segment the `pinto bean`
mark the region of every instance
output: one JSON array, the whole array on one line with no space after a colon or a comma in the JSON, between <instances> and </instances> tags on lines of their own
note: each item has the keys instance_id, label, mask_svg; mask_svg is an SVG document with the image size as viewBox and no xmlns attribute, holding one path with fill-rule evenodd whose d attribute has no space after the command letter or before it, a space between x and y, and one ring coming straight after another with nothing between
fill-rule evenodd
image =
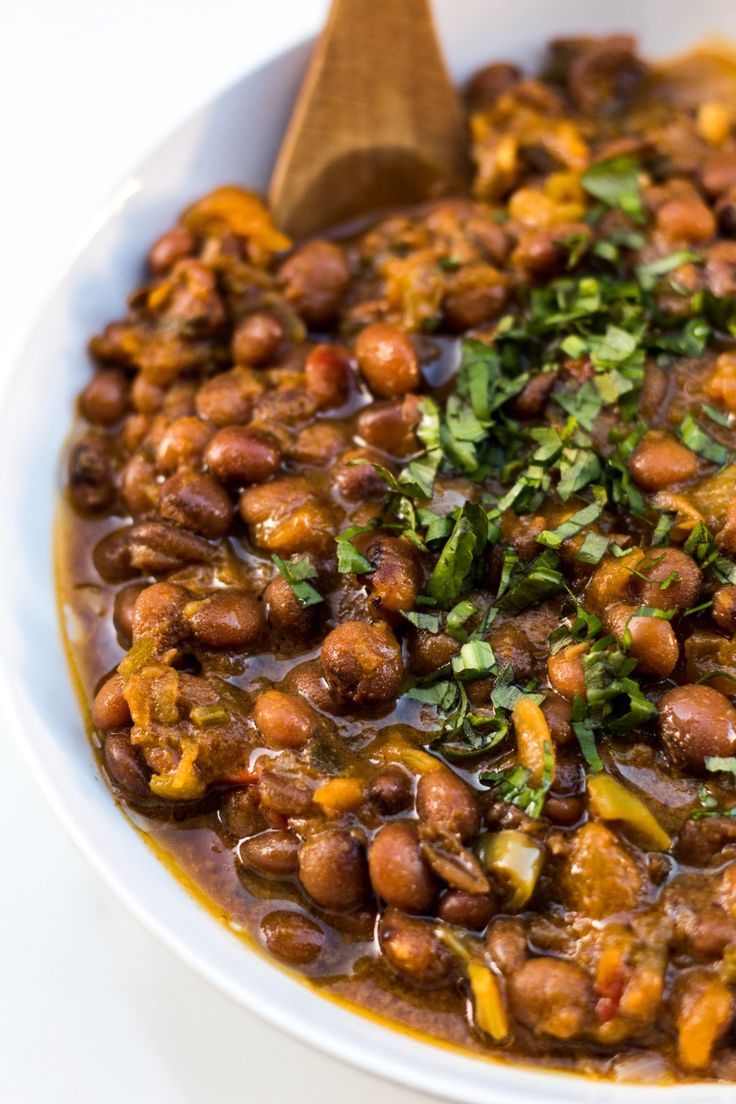
<instances>
[{"instance_id":1,"label":"pinto bean","mask_svg":"<svg viewBox=\"0 0 736 1104\"><path fill-rule=\"evenodd\" d=\"M196 238L190 230L182 226L175 226L156 240L150 249L147 258L149 267L157 276L171 269L176 262L188 256L194 252L196 247Z\"/></svg>"},{"instance_id":2,"label":"pinto bean","mask_svg":"<svg viewBox=\"0 0 736 1104\"><path fill-rule=\"evenodd\" d=\"M374 402L361 410L357 420L357 435L371 448L375 448L397 457L406 457L420 449L420 443L416 433L421 417L419 397L410 393L399 399Z\"/></svg>"},{"instance_id":3,"label":"pinto bean","mask_svg":"<svg viewBox=\"0 0 736 1104\"><path fill-rule=\"evenodd\" d=\"M370 781L367 792L369 799L378 807L379 811L386 815L394 815L407 809L412 804L412 781L410 776L401 768L397 766L389 766L378 771Z\"/></svg>"},{"instance_id":4,"label":"pinto bean","mask_svg":"<svg viewBox=\"0 0 736 1104\"><path fill-rule=\"evenodd\" d=\"M266 808L286 816L300 816L308 811L312 803L312 791L309 785L302 779L273 769L263 771L257 783L258 794L262 805Z\"/></svg>"},{"instance_id":5,"label":"pinto bean","mask_svg":"<svg viewBox=\"0 0 736 1104\"><path fill-rule=\"evenodd\" d=\"M475 800L468 786L451 769L442 768L422 774L417 785L417 813L421 821L433 827L457 834L462 840L470 840L478 833L480 826L480 819Z\"/></svg>"},{"instance_id":6,"label":"pinto bean","mask_svg":"<svg viewBox=\"0 0 736 1104\"><path fill-rule=\"evenodd\" d=\"M438 906L438 917L446 922L463 927L473 931L482 931L499 909L499 902L493 893L473 895L459 890L452 889L445 893Z\"/></svg>"},{"instance_id":7,"label":"pinto bean","mask_svg":"<svg viewBox=\"0 0 736 1104\"><path fill-rule=\"evenodd\" d=\"M212 437L205 450L204 457L206 464L216 477L224 482L243 484L264 482L277 472L281 459L281 451L278 441L267 432L235 425L222 428Z\"/></svg>"},{"instance_id":8,"label":"pinto bean","mask_svg":"<svg viewBox=\"0 0 736 1104\"><path fill-rule=\"evenodd\" d=\"M411 638L409 653L411 670L415 673L421 675L432 673L445 666L460 650L460 643L444 632L432 633L419 629Z\"/></svg>"},{"instance_id":9,"label":"pinto bean","mask_svg":"<svg viewBox=\"0 0 736 1104\"><path fill-rule=\"evenodd\" d=\"M200 537L167 523L150 521L138 523L130 529L128 540L131 564L136 569L147 574L160 574L179 569L190 564L211 562L215 555L215 549Z\"/></svg>"},{"instance_id":10,"label":"pinto bean","mask_svg":"<svg viewBox=\"0 0 736 1104\"><path fill-rule=\"evenodd\" d=\"M188 628L183 617L183 610L191 596L188 590L182 586L167 581L150 585L140 591L133 610L132 623L132 639L134 643L144 638L150 638L161 648L175 646L188 635Z\"/></svg>"},{"instance_id":11,"label":"pinto bean","mask_svg":"<svg viewBox=\"0 0 736 1104\"><path fill-rule=\"evenodd\" d=\"M713 602L712 617L720 629L727 633L732 634L736 633L736 586L729 585L718 588L713 595Z\"/></svg>"},{"instance_id":12,"label":"pinto bean","mask_svg":"<svg viewBox=\"0 0 736 1104\"><path fill-rule=\"evenodd\" d=\"M287 877L298 870L299 840L294 832L276 829L265 831L241 841L238 851L238 856L243 865L260 873L278 878Z\"/></svg>"},{"instance_id":13,"label":"pinto bean","mask_svg":"<svg viewBox=\"0 0 736 1104\"><path fill-rule=\"evenodd\" d=\"M692 684L676 687L666 692L659 701L659 732L671 761L681 769L696 773L705 773L704 759L708 756L733 756L736 752L736 709L724 694L706 685Z\"/></svg>"},{"instance_id":14,"label":"pinto bean","mask_svg":"<svg viewBox=\"0 0 736 1104\"><path fill-rule=\"evenodd\" d=\"M159 503L160 514L166 520L211 539L217 539L225 535L230 525L234 509L228 493L212 475L186 471L181 471L169 477L161 487Z\"/></svg>"},{"instance_id":15,"label":"pinto bean","mask_svg":"<svg viewBox=\"0 0 736 1104\"><path fill-rule=\"evenodd\" d=\"M336 244L324 241L312 241L295 251L281 265L278 276L286 297L310 326L322 326L334 319L350 280L350 269L343 249Z\"/></svg>"},{"instance_id":16,"label":"pinto bean","mask_svg":"<svg viewBox=\"0 0 736 1104\"><path fill-rule=\"evenodd\" d=\"M355 345L355 352L360 369L373 393L381 397L389 398L402 395L417 389L421 382L419 359L413 345L405 333L396 326L388 323L372 323L359 332Z\"/></svg>"},{"instance_id":17,"label":"pinto bean","mask_svg":"<svg viewBox=\"0 0 736 1104\"><path fill-rule=\"evenodd\" d=\"M683 610L696 606L702 582L702 572L691 556L677 548L667 548L662 550L653 549L636 564L636 573L631 575L629 590L633 598L642 605L665 610Z\"/></svg>"},{"instance_id":18,"label":"pinto bean","mask_svg":"<svg viewBox=\"0 0 736 1104\"><path fill-rule=\"evenodd\" d=\"M529 679L533 672L534 658L531 644L527 636L519 627L509 623L491 626L488 638L500 668L510 664L515 681L523 683Z\"/></svg>"},{"instance_id":19,"label":"pinto bean","mask_svg":"<svg viewBox=\"0 0 736 1104\"><path fill-rule=\"evenodd\" d=\"M565 269L569 261L570 249L566 243L572 241L581 242L585 249L592 238L590 228L581 223L566 223L523 231L511 256L511 261L514 266L534 275L548 275Z\"/></svg>"},{"instance_id":20,"label":"pinto bean","mask_svg":"<svg viewBox=\"0 0 736 1104\"><path fill-rule=\"evenodd\" d=\"M325 679L338 698L357 706L381 707L394 702L399 693L404 672L400 646L386 625L373 625L356 621L347 621L335 628L323 641L321 652L322 667Z\"/></svg>"},{"instance_id":21,"label":"pinto bean","mask_svg":"<svg viewBox=\"0 0 736 1104\"><path fill-rule=\"evenodd\" d=\"M124 695L124 682L120 674L113 674L102 684L96 694L92 704L92 719L96 729L107 730L129 727L132 722L129 708Z\"/></svg>"},{"instance_id":22,"label":"pinto bean","mask_svg":"<svg viewBox=\"0 0 736 1104\"><path fill-rule=\"evenodd\" d=\"M372 606L379 612L397 613L413 609L422 584L422 575L411 545L403 539L378 533L356 543L359 550L373 564L373 570L366 577L369 587L369 599Z\"/></svg>"},{"instance_id":23,"label":"pinto bean","mask_svg":"<svg viewBox=\"0 0 736 1104\"><path fill-rule=\"evenodd\" d=\"M313 465L322 468L331 463L345 448L348 438L344 428L332 422L320 421L304 428L299 433L296 440L289 450L290 455L302 463Z\"/></svg>"},{"instance_id":24,"label":"pinto bean","mask_svg":"<svg viewBox=\"0 0 736 1104\"><path fill-rule=\"evenodd\" d=\"M519 970L511 974L508 981L508 995L512 1010L518 1021L538 1035L545 1035L560 1039L567 1039L583 1036L593 1010L593 993L590 979L578 965L562 960L543 957L527 960Z\"/></svg>"},{"instance_id":25,"label":"pinto bean","mask_svg":"<svg viewBox=\"0 0 736 1104\"><path fill-rule=\"evenodd\" d=\"M255 544L284 556L302 552L323 553L334 544L334 520L326 506L316 500L313 489L307 480L299 478L285 478L247 487L240 496L239 509L244 522L249 526Z\"/></svg>"},{"instance_id":26,"label":"pinto bean","mask_svg":"<svg viewBox=\"0 0 736 1104\"><path fill-rule=\"evenodd\" d=\"M317 922L303 914L291 910L279 909L269 913L261 920L260 931L263 941L271 954L290 965L305 966L315 961L322 952L325 941L325 934Z\"/></svg>"},{"instance_id":27,"label":"pinto bean","mask_svg":"<svg viewBox=\"0 0 736 1104\"><path fill-rule=\"evenodd\" d=\"M260 693L256 700L254 712L254 721L260 733L270 747L300 749L318 733L318 719L308 703L296 696L272 689Z\"/></svg>"},{"instance_id":28,"label":"pinto bean","mask_svg":"<svg viewBox=\"0 0 736 1104\"><path fill-rule=\"evenodd\" d=\"M158 504L160 493L155 466L141 453L135 453L126 463L122 474L121 495L127 509L133 518L139 519L154 512Z\"/></svg>"},{"instance_id":29,"label":"pinto bean","mask_svg":"<svg viewBox=\"0 0 736 1104\"><path fill-rule=\"evenodd\" d=\"M249 786L229 790L224 796L219 814L220 821L227 832L237 839L244 839L262 832L267 825L259 805L255 787Z\"/></svg>"},{"instance_id":30,"label":"pinto bean","mask_svg":"<svg viewBox=\"0 0 736 1104\"><path fill-rule=\"evenodd\" d=\"M671 674L679 660L679 645L673 628L669 621L653 616L643 616L635 614L638 607L625 603L617 603L607 609L604 620L607 629L623 642L628 634L631 640L629 654L638 661L637 671L663 678Z\"/></svg>"},{"instance_id":31,"label":"pinto bean","mask_svg":"<svg viewBox=\"0 0 736 1104\"><path fill-rule=\"evenodd\" d=\"M337 715L345 712L344 704L338 700L322 675L322 667L319 659L299 664L290 670L285 683L286 688L292 693L302 696L316 709L322 712Z\"/></svg>"},{"instance_id":32,"label":"pinto bean","mask_svg":"<svg viewBox=\"0 0 736 1104\"><path fill-rule=\"evenodd\" d=\"M502 93L512 88L521 79L521 73L517 66L507 63L493 63L478 70L471 78L465 90L465 96L469 109L474 112L479 111L492 105Z\"/></svg>"},{"instance_id":33,"label":"pinto bean","mask_svg":"<svg viewBox=\"0 0 736 1104\"><path fill-rule=\"evenodd\" d=\"M89 436L78 441L71 450L68 463L68 480L69 496L74 509L83 514L94 514L103 512L114 502L116 491L114 470L108 447L103 439Z\"/></svg>"},{"instance_id":34,"label":"pinto bean","mask_svg":"<svg viewBox=\"0 0 736 1104\"><path fill-rule=\"evenodd\" d=\"M196 643L208 648L242 650L254 647L265 633L266 622L263 605L254 598L235 588L229 588L216 591L186 606L183 614Z\"/></svg>"},{"instance_id":35,"label":"pinto bean","mask_svg":"<svg viewBox=\"0 0 736 1104\"><path fill-rule=\"evenodd\" d=\"M321 344L310 351L305 364L305 383L307 391L317 402L320 409L328 409L341 406L347 399L350 391L350 382L351 376L350 359L347 351L335 345Z\"/></svg>"},{"instance_id":36,"label":"pinto bean","mask_svg":"<svg viewBox=\"0 0 736 1104\"><path fill-rule=\"evenodd\" d=\"M552 738L557 745L569 743L573 736L573 731L571 727L572 715L572 706L570 701L553 692L547 693L541 707L547 720Z\"/></svg>"},{"instance_id":37,"label":"pinto bean","mask_svg":"<svg viewBox=\"0 0 736 1104\"><path fill-rule=\"evenodd\" d=\"M195 399L196 411L200 418L219 427L244 423L249 420L255 402L264 392L264 385L253 370L239 366L229 371L217 374L202 384L198 390Z\"/></svg>"},{"instance_id":38,"label":"pinto bean","mask_svg":"<svg viewBox=\"0 0 736 1104\"><path fill-rule=\"evenodd\" d=\"M368 859L371 882L376 893L390 904L408 913L422 913L431 911L437 896L437 881L422 852L418 832L414 822L404 820L386 823L375 836L369 850Z\"/></svg>"},{"instance_id":39,"label":"pinto bean","mask_svg":"<svg viewBox=\"0 0 736 1104\"><path fill-rule=\"evenodd\" d=\"M587 695L584 669L582 660L589 647L584 644L573 644L550 656L547 661L547 671L550 684L559 696L571 702L577 696L585 699Z\"/></svg>"},{"instance_id":40,"label":"pinto bean","mask_svg":"<svg viewBox=\"0 0 736 1104\"><path fill-rule=\"evenodd\" d=\"M123 371L113 368L99 370L92 378L83 391L80 397L80 407L85 418L94 424L104 426L113 426L124 416L128 409L129 397L129 387L127 379Z\"/></svg>"},{"instance_id":41,"label":"pinto bean","mask_svg":"<svg viewBox=\"0 0 736 1104\"><path fill-rule=\"evenodd\" d=\"M103 747L103 755L106 768L113 781L128 799L146 800L151 797L148 773L137 750L131 743L127 733L112 732L106 737Z\"/></svg>"},{"instance_id":42,"label":"pinto bean","mask_svg":"<svg viewBox=\"0 0 736 1104\"><path fill-rule=\"evenodd\" d=\"M452 980L456 970L456 962L450 950L440 941L432 924L405 916L395 908L389 908L381 919L378 933L379 945L382 953L388 961L400 974L424 988L436 988L446 985Z\"/></svg>"},{"instance_id":43,"label":"pinto bean","mask_svg":"<svg viewBox=\"0 0 736 1104\"><path fill-rule=\"evenodd\" d=\"M382 457L372 450L362 448L344 452L332 469L332 476L335 486L343 498L353 501L380 498L385 495L386 487L384 481L372 465L376 463L382 463ZM366 463L356 463L364 459Z\"/></svg>"},{"instance_id":44,"label":"pinto bean","mask_svg":"<svg viewBox=\"0 0 736 1104\"><path fill-rule=\"evenodd\" d=\"M213 431L198 418L191 415L174 420L160 439L156 452L156 464L160 471L167 474L175 472L180 468L196 468L201 464L203 451Z\"/></svg>"},{"instance_id":45,"label":"pinto bean","mask_svg":"<svg viewBox=\"0 0 736 1104\"><path fill-rule=\"evenodd\" d=\"M311 632L314 625L315 615L315 606L304 607L285 578L279 574L273 578L266 588L263 595L269 623L274 631L280 635L286 634L288 638L303 638Z\"/></svg>"},{"instance_id":46,"label":"pinto bean","mask_svg":"<svg viewBox=\"0 0 736 1104\"><path fill-rule=\"evenodd\" d=\"M285 336L284 326L275 314L263 311L251 314L238 323L234 331L231 348L234 362L239 364L260 366L271 362L276 358Z\"/></svg>"},{"instance_id":47,"label":"pinto bean","mask_svg":"<svg viewBox=\"0 0 736 1104\"><path fill-rule=\"evenodd\" d=\"M98 573L107 583L117 583L126 581L141 573L139 569L132 564L130 539L133 527L126 526L105 535L96 545L93 552L93 562Z\"/></svg>"},{"instance_id":48,"label":"pinto bean","mask_svg":"<svg viewBox=\"0 0 736 1104\"><path fill-rule=\"evenodd\" d=\"M325 908L335 910L348 910L364 903L370 894L370 886L364 849L349 832L337 829L330 829L310 837L302 844L299 854L299 876L305 889L318 904Z\"/></svg>"},{"instance_id":49,"label":"pinto bean","mask_svg":"<svg viewBox=\"0 0 736 1104\"><path fill-rule=\"evenodd\" d=\"M697 456L668 433L660 430L649 430L644 436L632 454L628 462L629 470L636 483L644 490L652 492L662 490L674 484L684 482L694 477L698 468Z\"/></svg>"},{"instance_id":50,"label":"pinto bean","mask_svg":"<svg viewBox=\"0 0 736 1104\"><path fill-rule=\"evenodd\" d=\"M138 596L146 589L147 583L131 583L120 589L115 596L113 610L113 622L120 641L125 648L129 647L132 641L134 609Z\"/></svg>"},{"instance_id":51,"label":"pinto bean","mask_svg":"<svg viewBox=\"0 0 736 1104\"><path fill-rule=\"evenodd\" d=\"M487 952L503 974L515 973L520 970L527 958L527 937L523 924L520 920L509 918L500 918L493 921L487 933L485 941Z\"/></svg>"},{"instance_id":52,"label":"pinto bean","mask_svg":"<svg viewBox=\"0 0 736 1104\"><path fill-rule=\"evenodd\" d=\"M706 192L711 196L718 196L727 192L736 185L736 153L729 151L719 151L706 156L700 174L701 183Z\"/></svg>"},{"instance_id":53,"label":"pinto bean","mask_svg":"<svg viewBox=\"0 0 736 1104\"><path fill-rule=\"evenodd\" d=\"M672 241L690 242L700 242L715 236L716 228L714 215L708 207L696 194L673 197L660 206L656 216L657 228Z\"/></svg>"},{"instance_id":54,"label":"pinto bean","mask_svg":"<svg viewBox=\"0 0 736 1104\"><path fill-rule=\"evenodd\" d=\"M701 867L715 860L720 861L724 848L736 847L736 818L717 815L695 820L687 819L682 826L677 839L675 852L679 860L689 865Z\"/></svg>"}]
</instances>

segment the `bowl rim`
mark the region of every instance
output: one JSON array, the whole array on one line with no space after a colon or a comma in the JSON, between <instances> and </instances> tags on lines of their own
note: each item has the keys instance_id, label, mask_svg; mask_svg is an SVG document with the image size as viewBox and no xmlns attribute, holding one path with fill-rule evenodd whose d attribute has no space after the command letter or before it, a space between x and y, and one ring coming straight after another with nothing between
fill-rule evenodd
<instances>
[{"instance_id":1,"label":"bowl rim","mask_svg":"<svg viewBox=\"0 0 736 1104\"><path fill-rule=\"evenodd\" d=\"M530 1104L541 1096L552 1104L600 1100L615 1104L652 1104L666 1093L680 1104L701 1104L705 1084L711 1104L730 1099L733 1087L711 1082L666 1085L616 1082L553 1068L532 1066L484 1057L412 1032L314 990L294 973L250 950L251 965L261 963L269 972L276 973L314 1001L314 1010L331 1007L358 1026L353 1032L322 1028L320 1014L304 1018L286 1001L276 1001L228 974L208 957L207 952L179 932L165 909L162 914L135 884L135 875L115 868L76 812L28 733L13 688L13 678L7 650L9 644L0 618L0 714L7 719L16 746L42 794L78 852L136 920L165 947L233 1001L294 1038L346 1064L406 1088L438 1098L476 1104ZM0 458L4 448L4 428L12 417L14 400L21 389L22 366L49 305L71 269L97 235L139 186L139 178L152 158L189 126L199 113L211 107L246 79L255 78L269 67L303 56L313 39L306 38L284 49L276 49L232 80L222 84L196 108L187 110L159 141L150 146L128 175L113 189L81 231L66 258L45 283L40 302L23 335L0 394ZM176 883L181 895L194 904L208 923L227 932L227 925L217 920L155 855L162 878ZM108 790L110 802L119 817L121 834L137 836L133 825ZM462 1075L473 1070L485 1072L488 1081L474 1086ZM56 611L57 632L62 635ZM50 559L53 572L53 539Z\"/></svg>"}]
</instances>

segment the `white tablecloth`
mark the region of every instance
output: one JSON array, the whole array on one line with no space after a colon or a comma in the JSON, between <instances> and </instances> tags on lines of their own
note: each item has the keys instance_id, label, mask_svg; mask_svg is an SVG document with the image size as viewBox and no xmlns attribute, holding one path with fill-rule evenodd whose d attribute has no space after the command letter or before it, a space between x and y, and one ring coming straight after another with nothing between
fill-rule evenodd
<instances>
[{"instance_id":1,"label":"white tablecloth","mask_svg":"<svg viewBox=\"0 0 736 1104\"><path fill-rule=\"evenodd\" d=\"M0 720L0 1100L5 1104L203 1104L233 1102L324 1104L325 1099L365 1104L378 1093L383 1104L417 1104L419 1096L378 1082L306 1049L237 1008L157 944L128 915L80 859L46 807ZM0 222L0 385L5 379L26 330L92 214L126 171L182 118L251 63L315 29L324 13L327 0L207 0L203 4L164 0L6 0L0 6Z\"/></svg>"}]
</instances>

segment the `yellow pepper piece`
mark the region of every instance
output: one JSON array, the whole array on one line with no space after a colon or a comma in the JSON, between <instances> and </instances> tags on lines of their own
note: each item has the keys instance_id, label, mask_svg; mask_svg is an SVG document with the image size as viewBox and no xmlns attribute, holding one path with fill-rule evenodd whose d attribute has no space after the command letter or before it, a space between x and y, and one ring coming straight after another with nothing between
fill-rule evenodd
<instances>
[{"instance_id":1,"label":"yellow pepper piece","mask_svg":"<svg viewBox=\"0 0 736 1104\"><path fill-rule=\"evenodd\" d=\"M483 835L479 841L478 853L480 860L487 870L497 876L511 888L511 895L505 906L512 911L518 911L527 903L535 889L544 861L544 851L541 845L524 832L511 829Z\"/></svg>"},{"instance_id":2,"label":"yellow pepper piece","mask_svg":"<svg viewBox=\"0 0 736 1104\"><path fill-rule=\"evenodd\" d=\"M314 793L313 800L327 816L337 816L358 806L363 800L363 787L358 779L345 777L336 777L325 782L318 787Z\"/></svg>"},{"instance_id":3,"label":"yellow pepper piece","mask_svg":"<svg viewBox=\"0 0 736 1104\"><path fill-rule=\"evenodd\" d=\"M478 961L468 963L467 972L473 996L476 1025L498 1043L508 1036L509 1029L508 1018L498 980L489 967Z\"/></svg>"},{"instance_id":4,"label":"yellow pepper piece","mask_svg":"<svg viewBox=\"0 0 736 1104\"><path fill-rule=\"evenodd\" d=\"M527 699L519 699L513 709L512 718L515 731L520 764L529 772L529 785L537 788L541 783L547 768L548 782L554 781L555 763L555 752L548 722L540 706L534 701Z\"/></svg>"},{"instance_id":5,"label":"yellow pepper piece","mask_svg":"<svg viewBox=\"0 0 736 1104\"><path fill-rule=\"evenodd\" d=\"M265 249L272 251L284 250L290 247L291 240L273 226L270 212L256 193L234 186L225 186L216 189L195 202L181 217L181 223L195 233L220 234L232 233L248 238Z\"/></svg>"},{"instance_id":6,"label":"yellow pepper piece","mask_svg":"<svg viewBox=\"0 0 736 1104\"><path fill-rule=\"evenodd\" d=\"M665 851L670 847L671 839L644 803L621 783L610 775L604 774L597 774L588 779L588 796L590 811L602 820L620 820L629 825L651 849Z\"/></svg>"},{"instance_id":7,"label":"yellow pepper piece","mask_svg":"<svg viewBox=\"0 0 736 1104\"><path fill-rule=\"evenodd\" d=\"M717 102L709 101L701 104L698 110L696 125L697 132L705 141L714 146L721 146L728 138L731 130L732 118L731 112L725 104Z\"/></svg>"},{"instance_id":8,"label":"yellow pepper piece","mask_svg":"<svg viewBox=\"0 0 736 1104\"><path fill-rule=\"evenodd\" d=\"M181 758L173 774L159 775L153 775L150 781L150 788L157 797L175 800L192 800L202 796L206 787L194 763L199 749L196 741L184 742Z\"/></svg>"},{"instance_id":9,"label":"yellow pepper piece","mask_svg":"<svg viewBox=\"0 0 736 1104\"><path fill-rule=\"evenodd\" d=\"M396 739L383 746L382 756L387 763L400 763L413 773L421 775L441 768L442 764L434 756L423 750L401 740Z\"/></svg>"}]
</instances>

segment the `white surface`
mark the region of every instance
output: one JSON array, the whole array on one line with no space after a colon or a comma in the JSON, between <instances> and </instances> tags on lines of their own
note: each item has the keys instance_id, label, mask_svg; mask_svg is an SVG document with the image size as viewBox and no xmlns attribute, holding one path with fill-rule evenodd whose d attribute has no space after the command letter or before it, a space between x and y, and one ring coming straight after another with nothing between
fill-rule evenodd
<instances>
[{"instance_id":1,"label":"white surface","mask_svg":"<svg viewBox=\"0 0 736 1104\"><path fill-rule=\"evenodd\" d=\"M133 921L82 860L62 832L0 722L3 800L0 806L0 859L3 887L0 912L0 1099L6 1104L128 1104L207 1104L211 1101L322 1102L327 1097L365 1104L379 1091L384 1104L410 1104L421 1099L417 1094L380 1084L298 1044L237 1007L183 965ZM250 0L209 0L205 5L159 0L101 3L90 0L25 0L0 6L0 132L3 136L0 209L3 213L3 255L0 267L0 384L4 379L25 331L91 215L132 164L194 107L275 46L310 31L327 5L324 0L269 0L267 7Z\"/></svg>"}]
</instances>

